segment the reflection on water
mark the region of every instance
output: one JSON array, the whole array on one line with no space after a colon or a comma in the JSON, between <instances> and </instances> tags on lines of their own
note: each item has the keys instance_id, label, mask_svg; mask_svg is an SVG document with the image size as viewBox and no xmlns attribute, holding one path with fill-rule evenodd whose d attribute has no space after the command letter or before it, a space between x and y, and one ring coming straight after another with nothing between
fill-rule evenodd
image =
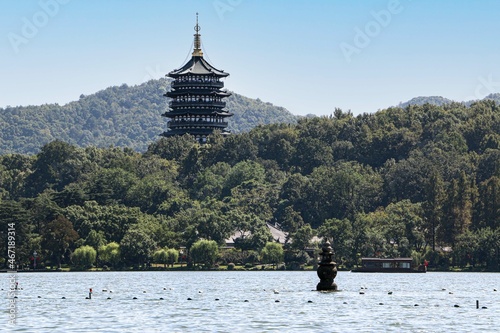
<instances>
[{"instance_id":1,"label":"reflection on water","mask_svg":"<svg viewBox=\"0 0 500 333\"><path fill-rule=\"evenodd\" d=\"M19 284L24 290L18 292L18 314L16 326L6 326L9 300L5 291L2 302L4 317L0 327L7 327L14 332L246 332L496 332L500 324L500 292L493 291L500 288L500 274L490 273L375 274L339 272L336 281L341 291L334 293L322 293L313 291L319 280L314 272L112 272L90 273L30 273L18 274ZM8 290L8 280L1 275L3 290ZM87 299L89 288L93 289L92 300ZM476 310L476 300L480 301L480 308Z\"/></svg>"}]
</instances>

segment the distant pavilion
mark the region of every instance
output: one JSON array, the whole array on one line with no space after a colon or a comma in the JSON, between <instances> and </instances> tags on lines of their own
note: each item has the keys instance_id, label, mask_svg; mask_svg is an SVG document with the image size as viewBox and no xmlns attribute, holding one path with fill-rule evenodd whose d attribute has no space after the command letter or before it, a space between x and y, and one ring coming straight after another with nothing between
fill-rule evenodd
<instances>
[{"instance_id":1,"label":"distant pavilion","mask_svg":"<svg viewBox=\"0 0 500 333\"><path fill-rule=\"evenodd\" d=\"M205 143L209 135L218 129L224 136L231 133L225 128L229 125L226 119L234 114L224 110L226 103L222 100L232 94L221 89L225 86L222 80L230 74L211 66L204 58L201 47L200 28L197 14L194 38L194 49L190 60L180 68L169 72L166 76L173 79L171 90L163 95L170 98L169 108L162 116L169 118L168 130L161 135L167 137L188 134L193 135L199 143Z\"/></svg>"}]
</instances>

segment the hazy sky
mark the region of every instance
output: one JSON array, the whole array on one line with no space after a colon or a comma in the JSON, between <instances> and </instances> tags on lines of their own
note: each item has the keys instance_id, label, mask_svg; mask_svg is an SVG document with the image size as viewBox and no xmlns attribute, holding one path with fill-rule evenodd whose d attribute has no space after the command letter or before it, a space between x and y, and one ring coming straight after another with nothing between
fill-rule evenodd
<instances>
[{"instance_id":1,"label":"hazy sky","mask_svg":"<svg viewBox=\"0 0 500 333\"><path fill-rule=\"evenodd\" d=\"M110 86L123 84L134 85L162 76L183 64L192 47L195 19L198 11L205 57L215 66L230 73L225 85L230 91L285 107L295 114L329 115L337 107L359 114L378 110L418 96L438 95L456 100L482 98L491 92L500 92L500 0L490 0L251 0L0 0L0 107L49 103L63 104L78 99L80 94L90 94Z\"/></svg>"}]
</instances>

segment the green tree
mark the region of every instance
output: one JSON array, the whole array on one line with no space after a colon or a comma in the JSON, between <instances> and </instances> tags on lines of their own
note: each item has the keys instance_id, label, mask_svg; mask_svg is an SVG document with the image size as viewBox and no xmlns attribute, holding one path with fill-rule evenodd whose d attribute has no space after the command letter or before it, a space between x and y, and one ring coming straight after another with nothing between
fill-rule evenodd
<instances>
[{"instance_id":1,"label":"green tree","mask_svg":"<svg viewBox=\"0 0 500 333\"><path fill-rule=\"evenodd\" d=\"M300 265L304 264L308 262L310 258L306 251L311 249L312 240L315 232L308 223L298 229L294 232L289 234L288 240L290 239L292 243L286 243L284 247L284 260L287 267L293 269L298 269Z\"/></svg>"},{"instance_id":2,"label":"green tree","mask_svg":"<svg viewBox=\"0 0 500 333\"><path fill-rule=\"evenodd\" d=\"M238 135L232 135L219 140L216 135L212 136L217 140L210 139L210 148L204 156L204 165L211 165L220 162L225 162L231 165L234 165L243 161L255 161L258 153L258 147L253 141L250 133L242 133Z\"/></svg>"},{"instance_id":3,"label":"green tree","mask_svg":"<svg viewBox=\"0 0 500 333\"><path fill-rule=\"evenodd\" d=\"M261 257L263 262L265 263L272 264L274 269L275 268L276 268L279 263L283 262L284 258L284 250L282 245L278 243L272 242L268 242L265 246L261 251Z\"/></svg>"},{"instance_id":4,"label":"green tree","mask_svg":"<svg viewBox=\"0 0 500 333\"><path fill-rule=\"evenodd\" d=\"M204 207L197 211L195 216L196 220L196 229L200 238L202 238L210 240L214 240L216 243L221 244L225 241L232 231L229 221L223 216L218 208L218 203L214 201L210 201L207 205L207 207Z\"/></svg>"},{"instance_id":5,"label":"green tree","mask_svg":"<svg viewBox=\"0 0 500 333\"><path fill-rule=\"evenodd\" d=\"M370 211L374 209L379 203L382 187L382 178L371 167L363 166L355 162L339 163L333 167L318 167L310 174L311 184L311 189L307 196L308 207L301 212L305 222L311 224L315 229L324 219L335 218L339 219L348 218L353 218L356 213Z\"/></svg>"},{"instance_id":6,"label":"green tree","mask_svg":"<svg viewBox=\"0 0 500 333\"><path fill-rule=\"evenodd\" d=\"M139 181L135 182L127 191L125 202L128 206L132 206L139 207L144 212L152 214L156 212L163 202L176 196L176 192L180 190L170 181L166 179L163 175L157 173L146 176Z\"/></svg>"},{"instance_id":7,"label":"green tree","mask_svg":"<svg viewBox=\"0 0 500 333\"><path fill-rule=\"evenodd\" d=\"M219 256L219 248L216 242L212 240L205 240L203 239L196 242L191 246L190 250L190 254L192 259L195 264L202 264L204 267L209 268L213 267L217 260Z\"/></svg>"},{"instance_id":8,"label":"green tree","mask_svg":"<svg viewBox=\"0 0 500 333\"><path fill-rule=\"evenodd\" d=\"M476 206L476 210L474 227L477 229L480 228L489 227L494 230L500 228L500 177L494 176L479 184L479 193L478 202Z\"/></svg>"},{"instance_id":9,"label":"green tree","mask_svg":"<svg viewBox=\"0 0 500 333\"><path fill-rule=\"evenodd\" d=\"M75 229L82 238L87 238L92 229L97 232L103 231L105 240L109 242L120 242L129 228L136 224L154 216L142 213L138 208L133 208L120 205L100 205L94 201L88 201L82 206L73 206L67 207L64 211L65 216L73 222Z\"/></svg>"},{"instance_id":10,"label":"green tree","mask_svg":"<svg viewBox=\"0 0 500 333\"><path fill-rule=\"evenodd\" d=\"M272 240L272 235L266 223L257 216L252 214L241 214L236 223L232 223L235 227L233 228L239 232L239 237L233 239L235 248L240 249L246 254L249 251L260 251L264 247L267 242ZM231 219L237 217L237 215L232 214L227 218Z\"/></svg>"},{"instance_id":11,"label":"green tree","mask_svg":"<svg viewBox=\"0 0 500 333\"><path fill-rule=\"evenodd\" d=\"M243 184L244 183L252 180L258 183L262 182L264 178L265 174L265 170L259 163L252 161L243 161L236 164L228 173L226 178L224 182L224 186L222 192L223 196L229 196L231 193L231 189Z\"/></svg>"},{"instance_id":12,"label":"green tree","mask_svg":"<svg viewBox=\"0 0 500 333\"><path fill-rule=\"evenodd\" d=\"M384 163L381 174L384 182L384 195L385 193L384 204L386 205L392 202L397 202L406 199L416 202L420 202L425 200L425 189L428 182L428 173L433 165L420 151L413 151L409 158L397 161L391 158Z\"/></svg>"},{"instance_id":13,"label":"green tree","mask_svg":"<svg viewBox=\"0 0 500 333\"><path fill-rule=\"evenodd\" d=\"M173 267L174 263L178 261L179 255L179 251L178 251L174 249L163 248L165 249L160 249L156 251L153 255L153 260L155 263L164 264L164 267L167 267L167 264L169 264Z\"/></svg>"},{"instance_id":14,"label":"green tree","mask_svg":"<svg viewBox=\"0 0 500 333\"><path fill-rule=\"evenodd\" d=\"M430 177L426 187L426 201L422 204L427 221L427 229L426 236L432 247L432 251L436 251L436 232L440 225L443 217L443 212L442 212L444 201L446 197L445 190L445 186L442 178L438 172L434 170Z\"/></svg>"},{"instance_id":15,"label":"green tree","mask_svg":"<svg viewBox=\"0 0 500 333\"><path fill-rule=\"evenodd\" d=\"M181 136L175 136L166 138L162 138L149 146L145 156L157 155L164 159L177 162L180 164L185 160L190 152L197 144L193 137L189 135L185 135Z\"/></svg>"},{"instance_id":16,"label":"green tree","mask_svg":"<svg viewBox=\"0 0 500 333\"><path fill-rule=\"evenodd\" d=\"M387 206L385 210L388 215L389 219L388 229L395 228L393 229L403 227L405 244L401 243L402 239L400 240L396 238L395 239L400 250L400 255L410 256L412 250L408 249L402 250L404 244L418 251L422 252L426 243L425 242L425 221L421 203L412 203L408 200L404 200Z\"/></svg>"},{"instance_id":17,"label":"green tree","mask_svg":"<svg viewBox=\"0 0 500 333\"><path fill-rule=\"evenodd\" d=\"M98 249L102 246L106 244L106 241L103 230L98 232L95 230L91 230L87 237L85 239L85 245L88 245L94 248L94 249Z\"/></svg>"},{"instance_id":18,"label":"green tree","mask_svg":"<svg viewBox=\"0 0 500 333\"><path fill-rule=\"evenodd\" d=\"M281 169L288 170L290 167L290 163L296 151L296 144L299 132L288 124L281 123L283 124L274 124L256 129L252 132L259 132L260 135L256 135L259 153L258 154L260 158L267 160L275 160Z\"/></svg>"},{"instance_id":19,"label":"green tree","mask_svg":"<svg viewBox=\"0 0 500 333\"><path fill-rule=\"evenodd\" d=\"M283 208L281 205L276 211L275 215L278 222L282 229L287 232L292 233L296 232L298 229L304 225L304 221L302 217L299 212L295 211L292 206L287 206Z\"/></svg>"},{"instance_id":20,"label":"green tree","mask_svg":"<svg viewBox=\"0 0 500 333\"><path fill-rule=\"evenodd\" d=\"M298 140L295 156L292 163L296 166L299 167L304 174L308 174L312 172L316 167L323 166L330 166L333 162L333 151L331 147L327 145L327 143L322 140L314 138L308 137L304 137Z\"/></svg>"},{"instance_id":21,"label":"green tree","mask_svg":"<svg viewBox=\"0 0 500 333\"><path fill-rule=\"evenodd\" d=\"M168 249L166 250L167 258L167 263L171 265L173 268L174 263L178 262L179 256L179 251L175 249Z\"/></svg>"},{"instance_id":22,"label":"green tree","mask_svg":"<svg viewBox=\"0 0 500 333\"><path fill-rule=\"evenodd\" d=\"M24 156L20 154L7 154L0 157L0 200L3 196L4 199L17 200L24 195L26 183L26 179L32 172L32 165L34 158L30 156Z\"/></svg>"},{"instance_id":23,"label":"green tree","mask_svg":"<svg viewBox=\"0 0 500 333\"><path fill-rule=\"evenodd\" d=\"M352 252L354 240L354 238L352 223L347 219L338 220L340 219L326 219L323 224L317 229L318 236L328 239L331 244L333 250L336 258L341 262L338 263L346 264L349 266L355 265L356 259Z\"/></svg>"},{"instance_id":24,"label":"green tree","mask_svg":"<svg viewBox=\"0 0 500 333\"><path fill-rule=\"evenodd\" d=\"M153 255L153 262L157 264L164 264L164 266L165 268L168 262L168 257L166 249L160 249L156 251L155 251Z\"/></svg>"},{"instance_id":25,"label":"green tree","mask_svg":"<svg viewBox=\"0 0 500 333\"><path fill-rule=\"evenodd\" d=\"M88 184L88 193L90 200L94 200L102 205L106 205L119 204L124 202L127 195L128 190L138 183L138 178L133 173L120 168L112 168L110 169L102 169L93 175Z\"/></svg>"},{"instance_id":26,"label":"green tree","mask_svg":"<svg viewBox=\"0 0 500 333\"><path fill-rule=\"evenodd\" d=\"M154 249L157 246L155 241L145 232L141 230L133 229L129 229L125 234L123 238L120 243L120 249L123 260L128 263L135 266L144 266L144 264L148 263L151 258L153 254Z\"/></svg>"},{"instance_id":27,"label":"green tree","mask_svg":"<svg viewBox=\"0 0 500 333\"><path fill-rule=\"evenodd\" d=\"M423 251L425 243L424 232L425 227L422 208L420 203L413 204L408 200L404 200L396 203L391 204L384 208L380 208L376 211L365 215L363 219L368 226L367 235L366 254L370 256L385 257L410 257L413 248L418 251Z\"/></svg>"},{"instance_id":28,"label":"green tree","mask_svg":"<svg viewBox=\"0 0 500 333\"><path fill-rule=\"evenodd\" d=\"M194 181L192 192L193 196L194 197L201 200L208 197L220 198L224 187L224 182L231 168L229 164L224 162L219 162L206 168L199 173Z\"/></svg>"},{"instance_id":29,"label":"green tree","mask_svg":"<svg viewBox=\"0 0 500 333\"><path fill-rule=\"evenodd\" d=\"M95 264L96 260L97 253L95 249L91 246L86 245L78 248L72 253L71 258L74 265L79 269L85 269L83 270L89 269Z\"/></svg>"},{"instance_id":30,"label":"green tree","mask_svg":"<svg viewBox=\"0 0 500 333\"><path fill-rule=\"evenodd\" d=\"M46 190L32 199L26 199L23 204L30 210L32 217L32 223L34 226L34 232L41 234L47 223L51 222L58 216L62 214L62 210L53 199L55 192L52 190Z\"/></svg>"},{"instance_id":31,"label":"green tree","mask_svg":"<svg viewBox=\"0 0 500 333\"><path fill-rule=\"evenodd\" d=\"M461 234L469 230L472 223L472 216L475 198L476 187L474 183L470 181L464 171L462 171L458 179L454 179L451 184L451 188L448 192L448 197L445 203L444 209L446 217L443 222L443 227L441 230L441 236L444 242L453 246L457 237Z\"/></svg>"},{"instance_id":32,"label":"green tree","mask_svg":"<svg viewBox=\"0 0 500 333\"><path fill-rule=\"evenodd\" d=\"M172 229L181 234L185 246L189 247L195 242L201 238L215 241L221 245L230 235L233 230L229 220L225 217L222 211L224 207L223 203L212 199L203 202L203 207L197 203L192 207L185 210L181 210L172 220L173 224Z\"/></svg>"},{"instance_id":33,"label":"green tree","mask_svg":"<svg viewBox=\"0 0 500 333\"><path fill-rule=\"evenodd\" d=\"M298 229L296 232L291 235L292 242L291 243L291 248L298 251L303 250L304 250L310 247L312 239L315 234L315 233L309 224L306 224Z\"/></svg>"},{"instance_id":34,"label":"green tree","mask_svg":"<svg viewBox=\"0 0 500 333\"><path fill-rule=\"evenodd\" d=\"M63 216L60 216L48 224L42 235L42 246L48 253L49 257L55 260L59 268L61 268L61 264L70 247L79 237L78 233L74 230L71 222Z\"/></svg>"},{"instance_id":35,"label":"green tree","mask_svg":"<svg viewBox=\"0 0 500 333\"><path fill-rule=\"evenodd\" d=\"M111 242L107 244L100 247L99 247L98 251L99 259L103 264L109 265L113 267L115 267L119 265L121 261L121 256L120 245L115 242Z\"/></svg>"},{"instance_id":36,"label":"green tree","mask_svg":"<svg viewBox=\"0 0 500 333\"><path fill-rule=\"evenodd\" d=\"M31 185L27 193L33 197L49 188L60 191L67 185L79 179L83 172L90 167L85 157L84 152L69 144L62 141L54 141L42 147L33 165L35 171L27 177L27 182Z\"/></svg>"}]
</instances>

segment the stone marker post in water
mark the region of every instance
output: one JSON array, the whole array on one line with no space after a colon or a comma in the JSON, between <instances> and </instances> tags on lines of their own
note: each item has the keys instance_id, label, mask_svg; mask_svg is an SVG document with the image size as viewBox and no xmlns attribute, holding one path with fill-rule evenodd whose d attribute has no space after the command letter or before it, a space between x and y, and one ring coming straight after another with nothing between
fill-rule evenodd
<instances>
[{"instance_id":1,"label":"stone marker post in water","mask_svg":"<svg viewBox=\"0 0 500 333\"><path fill-rule=\"evenodd\" d=\"M321 281L317 284L316 291L337 291L338 287L334 281L335 276L336 278L337 272L336 263L332 261L333 251L330 243L326 239L325 241L320 254L321 258L318 264L317 274Z\"/></svg>"}]
</instances>

